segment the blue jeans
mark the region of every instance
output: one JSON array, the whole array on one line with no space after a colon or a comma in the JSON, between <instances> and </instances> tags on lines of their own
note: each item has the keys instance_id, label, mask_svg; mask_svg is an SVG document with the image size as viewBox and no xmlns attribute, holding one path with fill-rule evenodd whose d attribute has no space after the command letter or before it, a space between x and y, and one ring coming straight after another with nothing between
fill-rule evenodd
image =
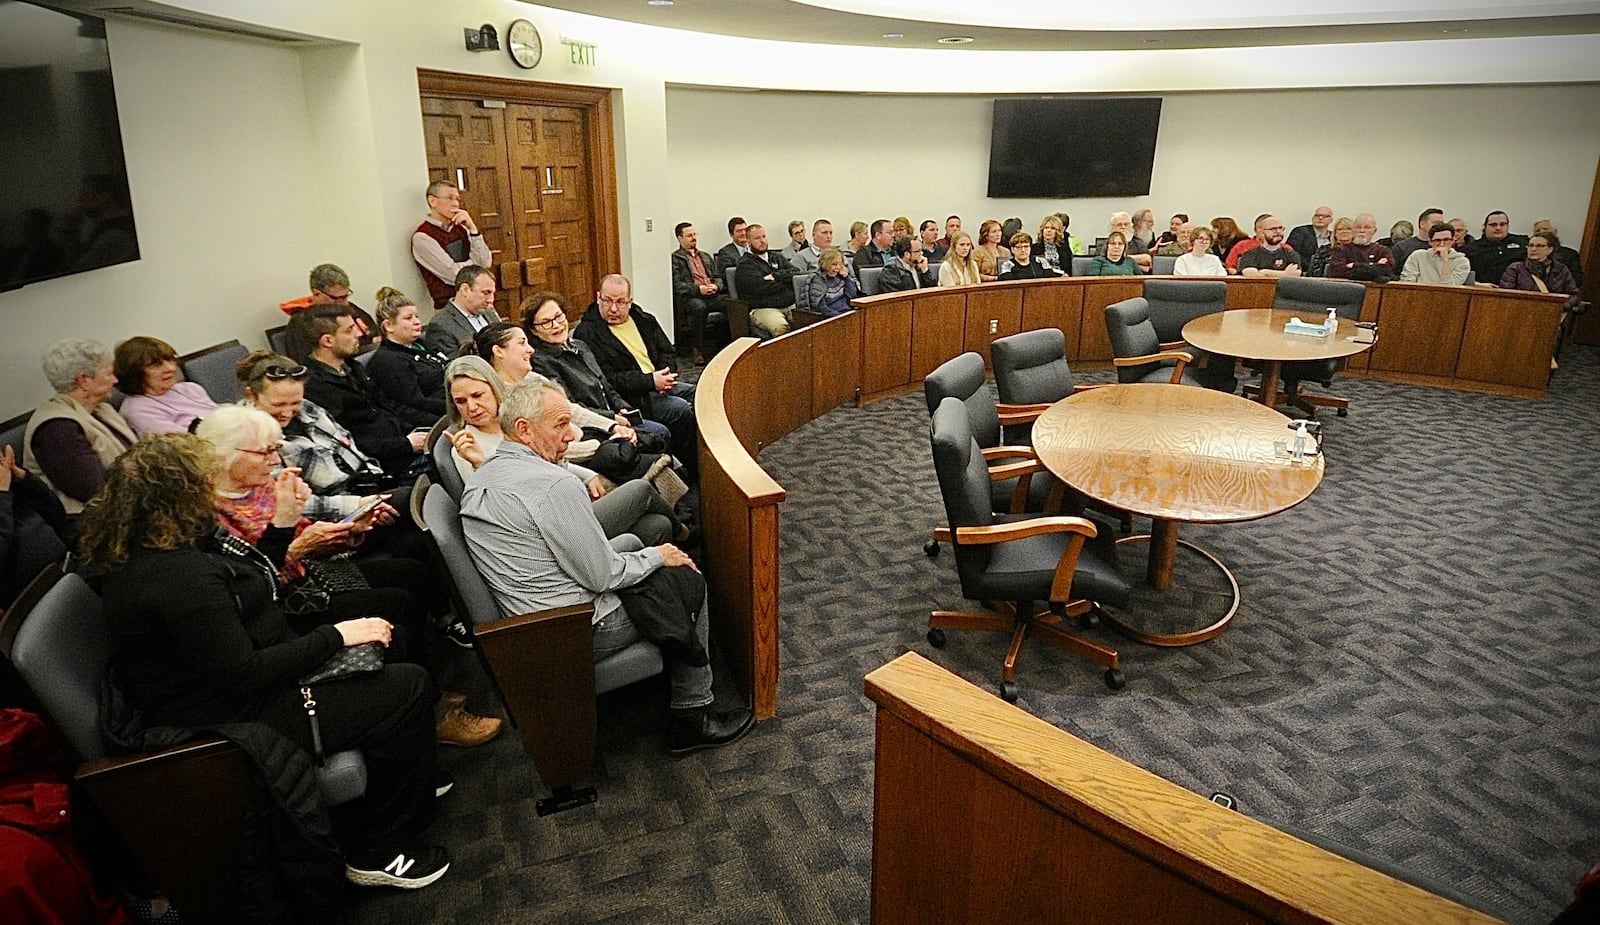
<instances>
[{"instance_id":1,"label":"blue jeans","mask_svg":"<svg viewBox=\"0 0 1600 925\"><path fill-rule=\"evenodd\" d=\"M671 437L669 442L673 455L693 469L697 461L697 428L693 404L696 390L693 384L679 382L666 392L653 395L650 399L649 418L670 429Z\"/></svg>"},{"instance_id":2,"label":"blue jeans","mask_svg":"<svg viewBox=\"0 0 1600 925\"><path fill-rule=\"evenodd\" d=\"M676 710L690 710L709 706L713 701L712 685L713 677L710 666L691 666L669 659L666 664L670 687L670 708ZM595 623L593 641L595 658L597 662L639 641L641 637L625 610L619 606L615 612ZM695 629L703 647L709 645L709 620L707 606L702 604Z\"/></svg>"}]
</instances>

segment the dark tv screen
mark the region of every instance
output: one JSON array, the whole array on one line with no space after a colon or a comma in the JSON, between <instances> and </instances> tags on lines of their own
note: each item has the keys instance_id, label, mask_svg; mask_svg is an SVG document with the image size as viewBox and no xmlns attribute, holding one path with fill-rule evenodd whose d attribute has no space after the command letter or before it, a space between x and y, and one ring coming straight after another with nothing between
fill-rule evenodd
<instances>
[{"instance_id":1,"label":"dark tv screen","mask_svg":"<svg viewBox=\"0 0 1600 925\"><path fill-rule=\"evenodd\" d=\"M39 281L139 259L139 250L131 207L104 21L15 0L0 1L0 178L0 292Z\"/></svg>"},{"instance_id":2,"label":"dark tv screen","mask_svg":"<svg viewBox=\"0 0 1600 925\"><path fill-rule=\"evenodd\" d=\"M1162 104L1161 98L1059 98L1055 99L998 99L994 101L988 189L988 196L996 198L1080 198L1148 195Z\"/></svg>"}]
</instances>

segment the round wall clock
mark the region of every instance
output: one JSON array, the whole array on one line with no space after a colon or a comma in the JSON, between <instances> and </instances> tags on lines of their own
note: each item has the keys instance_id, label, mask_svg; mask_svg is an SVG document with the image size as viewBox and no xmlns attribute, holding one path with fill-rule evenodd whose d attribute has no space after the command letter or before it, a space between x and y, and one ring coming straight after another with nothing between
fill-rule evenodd
<instances>
[{"instance_id":1,"label":"round wall clock","mask_svg":"<svg viewBox=\"0 0 1600 925\"><path fill-rule=\"evenodd\" d=\"M512 22L507 31L507 46L511 59L519 66L526 69L533 69L542 59L542 41L536 27L527 19L519 19Z\"/></svg>"}]
</instances>

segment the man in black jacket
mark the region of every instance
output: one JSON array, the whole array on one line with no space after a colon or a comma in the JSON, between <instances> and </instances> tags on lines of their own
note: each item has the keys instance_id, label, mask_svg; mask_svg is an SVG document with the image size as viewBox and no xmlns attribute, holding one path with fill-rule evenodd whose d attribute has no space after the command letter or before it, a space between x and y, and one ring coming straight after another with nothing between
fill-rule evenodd
<instances>
[{"instance_id":1,"label":"man in black jacket","mask_svg":"<svg viewBox=\"0 0 1600 925\"><path fill-rule=\"evenodd\" d=\"M672 434L672 453L692 469L697 459L697 430L693 406L695 386L678 381L676 353L655 318L632 301L630 280L620 274L610 274L601 281L595 303L591 303L573 334L593 350L596 360L611 385L631 407L639 409L646 418L666 426Z\"/></svg>"},{"instance_id":2,"label":"man in black jacket","mask_svg":"<svg viewBox=\"0 0 1600 925\"><path fill-rule=\"evenodd\" d=\"M1485 216L1481 237L1465 245L1461 251L1467 256L1479 282L1497 284L1512 263L1525 260L1528 237L1509 232L1510 222L1507 213L1497 210Z\"/></svg>"},{"instance_id":3,"label":"man in black jacket","mask_svg":"<svg viewBox=\"0 0 1600 925\"><path fill-rule=\"evenodd\" d=\"M741 300L750 306L749 322L775 337L782 335L790 329L795 297L793 287L793 269L787 260L768 250L766 233L762 225L754 224L747 227L748 253L741 257L736 269L735 286Z\"/></svg>"},{"instance_id":4,"label":"man in black jacket","mask_svg":"<svg viewBox=\"0 0 1600 925\"><path fill-rule=\"evenodd\" d=\"M714 312L726 312L726 286L710 255L697 247L697 231L691 223L681 222L674 229L680 247L670 255L670 261L675 315L679 320L678 342L692 352L696 365L703 365L705 361L701 350L704 345L708 315Z\"/></svg>"},{"instance_id":5,"label":"man in black jacket","mask_svg":"<svg viewBox=\"0 0 1600 925\"><path fill-rule=\"evenodd\" d=\"M436 418L424 411L393 406L371 386L362 364L351 361L361 350L354 319L348 306L329 304L302 310L291 318L287 332L289 354L308 368L305 397L324 409L351 434L359 450L377 459L389 474L404 476L422 451L426 435Z\"/></svg>"},{"instance_id":6,"label":"man in black jacket","mask_svg":"<svg viewBox=\"0 0 1600 925\"><path fill-rule=\"evenodd\" d=\"M887 261L879 278L878 291L882 293L937 287L937 276L931 271L927 260L921 251L921 238L911 236L902 236L893 243L893 256Z\"/></svg>"}]
</instances>

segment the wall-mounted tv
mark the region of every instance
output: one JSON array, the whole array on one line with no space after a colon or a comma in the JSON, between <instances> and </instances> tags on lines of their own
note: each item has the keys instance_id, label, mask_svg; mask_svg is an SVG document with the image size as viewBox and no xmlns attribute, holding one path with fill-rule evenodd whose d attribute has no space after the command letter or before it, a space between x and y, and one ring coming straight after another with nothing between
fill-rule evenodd
<instances>
[{"instance_id":1,"label":"wall-mounted tv","mask_svg":"<svg viewBox=\"0 0 1600 925\"><path fill-rule=\"evenodd\" d=\"M994 100L988 188L988 196L996 198L1074 198L1136 196L1149 194L1162 102L1160 98L1067 97L1039 99L998 99Z\"/></svg>"},{"instance_id":2,"label":"wall-mounted tv","mask_svg":"<svg viewBox=\"0 0 1600 925\"><path fill-rule=\"evenodd\" d=\"M104 21L17 0L0 1L0 179L0 292L39 281L139 259L139 249L131 207Z\"/></svg>"}]
</instances>

